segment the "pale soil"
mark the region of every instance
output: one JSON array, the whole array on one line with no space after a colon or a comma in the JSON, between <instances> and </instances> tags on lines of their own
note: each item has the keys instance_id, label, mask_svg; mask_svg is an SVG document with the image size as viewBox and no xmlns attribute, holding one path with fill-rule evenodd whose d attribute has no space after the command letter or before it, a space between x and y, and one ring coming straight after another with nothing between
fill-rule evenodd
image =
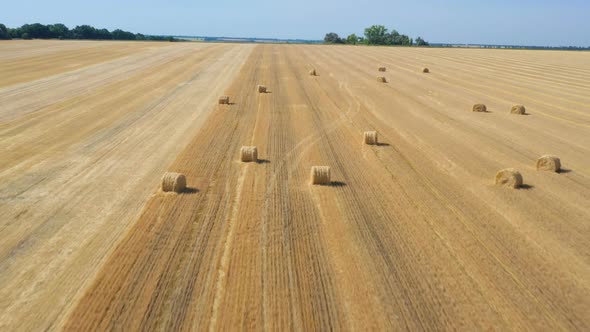
<instances>
[{"instance_id":1,"label":"pale soil","mask_svg":"<svg viewBox=\"0 0 590 332\"><path fill-rule=\"evenodd\" d=\"M59 82L56 95L35 93L27 84L0 88L0 105L11 105L12 109L0 108L0 146L5 153L0 160L0 215L7 215L0 225L0 321L5 327L27 329L64 328L71 330L225 330L248 329L299 330L589 330L590 296L590 58L587 53L565 52L274 45L182 45L139 51L130 58L108 62L80 70L89 77L80 82L67 73L47 79ZM185 173L190 189L182 195L160 193L155 187L164 170ZM521 171L526 186L518 191L493 186L496 171L511 167ZM309 173L312 165L332 166L332 186L309 186ZM536 172L535 159L543 154L559 155L564 171L560 173ZM257 145L260 163L239 163L239 150L242 145ZM362 145L363 131L378 130L380 146ZM214 98L222 92L229 95L234 105L214 105ZM512 104L525 104L529 115L509 115ZM486 103L489 113L471 113L474 103ZM41 90L50 86L44 78L29 84ZM255 93L256 84L267 84L270 94ZM19 88L32 94L15 101ZM385 75L390 83L378 83L375 77ZM310 68L317 68L319 77L308 76ZM376 71L381 64L388 67L385 74ZM173 85L189 81L188 89ZM143 105L152 102L157 111Z\"/></svg>"},{"instance_id":2,"label":"pale soil","mask_svg":"<svg viewBox=\"0 0 590 332\"><path fill-rule=\"evenodd\" d=\"M0 88L18 83L29 82L44 77L78 69L91 65L127 56L145 50L158 49L164 47L170 47L171 43L140 42L136 43L112 42L64 41L56 43L55 41L0 41L0 78Z\"/></svg>"},{"instance_id":3,"label":"pale soil","mask_svg":"<svg viewBox=\"0 0 590 332\"><path fill-rule=\"evenodd\" d=\"M134 222L146 201L158 186L162 174L203 123L219 96L237 73L253 47L249 45L212 45L159 43L164 46L145 48L144 44L126 43L122 45L129 55L112 61L105 61L105 55L118 47L106 48L100 43L94 43L95 50L105 50L85 59L87 67L0 89L0 238L0 330L35 330L54 327L59 324L114 245ZM13 81L32 76L23 71L22 76L7 78ZM21 66L25 68L31 59L23 56ZM0 55L3 51L4 43L0 43Z\"/></svg>"}]
</instances>

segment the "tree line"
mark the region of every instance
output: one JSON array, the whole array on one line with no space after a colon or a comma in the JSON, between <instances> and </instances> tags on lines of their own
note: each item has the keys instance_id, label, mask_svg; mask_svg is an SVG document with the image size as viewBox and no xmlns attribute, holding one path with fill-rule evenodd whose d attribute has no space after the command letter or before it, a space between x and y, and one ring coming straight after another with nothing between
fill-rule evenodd
<instances>
[{"instance_id":1,"label":"tree line","mask_svg":"<svg viewBox=\"0 0 590 332\"><path fill-rule=\"evenodd\" d=\"M324 39L324 42L328 44L350 44L354 45L358 44L371 45L382 45L421 46L429 46L429 43L420 37L418 37L414 40L405 34L401 34L394 29L390 33L384 25L374 25L364 30L364 36L358 36L354 33L345 38L341 38L337 33L331 32L327 34Z\"/></svg>"},{"instance_id":2,"label":"tree line","mask_svg":"<svg viewBox=\"0 0 590 332\"><path fill-rule=\"evenodd\" d=\"M172 36L152 36L129 32L118 29L111 31L104 29L98 29L88 25L81 25L71 29L63 24L55 24L45 25L38 23L23 25L17 28L9 28L0 23L0 39L76 39L99 40L123 40L162 41L179 41Z\"/></svg>"}]
</instances>

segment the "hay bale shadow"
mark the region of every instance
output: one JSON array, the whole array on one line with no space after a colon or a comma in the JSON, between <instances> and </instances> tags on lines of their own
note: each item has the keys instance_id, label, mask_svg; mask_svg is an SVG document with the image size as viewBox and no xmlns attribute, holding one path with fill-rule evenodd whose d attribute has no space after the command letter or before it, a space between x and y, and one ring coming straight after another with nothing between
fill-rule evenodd
<instances>
[{"instance_id":1,"label":"hay bale shadow","mask_svg":"<svg viewBox=\"0 0 590 332\"><path fill-rule=\"evenodd\" d=\"M378 142L378 143L374 145L379 146L381 146L386 147L391 145L388 143L384 143Z\"/></svg>"},{"instance_id":2,"label":"hay bale shadow","mask_svg":"<svg viewBox=\"0 0 590 332\"><path fill-rule=\"evenodd\" d=\"M561 168L556 172L560 174L562 173L565 174L572 172L572 170L571 169Z\"/></svg>"},{"instance_id":3,"label":"hay bale shadow","mask_svg":"<svg viewBox=\"0 0 590 332\"><path fill-rule=\"evenodd\" d=\"M527 112L526 113L518 114L510 113L508 114L522 116L528 116L532 114Z\"/></svg>"},{"instance_id":4,"label":"hay bale shadow","mask_svg":"<svg viewBox=\"0 0 590 332\"><path fill-rule=\"evenodd\" d=\"M530 190L534 188L534 186L532 185L527 184L523 184L517 189L522 190Z\"/></svg>"},{"instance_id":5,"label":"hay bale shadow","mask_svg":"<svg viewBox=\"0 0 590 332\"><path fill-rule=\"evenodd\" d=\"M335 187L342 187L347 186L347 184L343 182L339 181L332 181L328 184L326 184L326 186Z\"/></svg>"},{"instance_id":6,"label":"hay bale shadow","mask_svg":"<svg viewBox=\"0 0 590 332\"><path fill-rule=\"evenodd\" d=\"M255 162L258 164L267 164L271 163L270 160L263 159L259 159Z\"/></svg>"},{"instance_id":7,"label":"hay bale shadow","mask_svg":"<svg viewBox=\"0 0 590 332\"><path fill-rule=\"evenodd\" d=\"M196 188L188 187L180 194L195 194L199 192L200 191Z\"/></svg>"}]
</instances>

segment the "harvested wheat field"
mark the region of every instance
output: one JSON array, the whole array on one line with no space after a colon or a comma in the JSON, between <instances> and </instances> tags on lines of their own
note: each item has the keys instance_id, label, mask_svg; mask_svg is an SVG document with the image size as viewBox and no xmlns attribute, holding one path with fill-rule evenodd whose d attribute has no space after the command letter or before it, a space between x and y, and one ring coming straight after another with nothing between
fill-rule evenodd
<instances>
[{"instance_id":1,"label":"harvested wheat field","mask_svg":"<svg viewBox=\"0 0 590 332\"><path fill-rule=\"evenodd\" d=\"M5 330L458 330L589 330L590 303L590 56L574 52L326 46L169 43L0 42L0 72L15 73L0 79L0 329ZM27 72L45 52L59 63L88 52L77 66ZM185 175L186 187L181 193L161 191L163 176L167 171ZM517 188L494 184L497 171L514 168L525 181ZM543 155L559 155L559 172L537 171L537 160ZM329 184L312 185L309 171L317 165L329 167ZM388 84L377 82L378 66L387 66ZM242 162L242 147L256 147L256 156ZM509 112L514 104L526 105L526 114L518 117ZM363 143L364 132L379 132L373 145ZM231 105L217 105L221 95L231 96ZM471 112L474 104L486 104L487 112ZM266 85L268 93L258 93L258 84ZM321 76L311 76L308 68L315 68ZM430 67L428 76L415 69Z\"/></svg>"}]
</instances>

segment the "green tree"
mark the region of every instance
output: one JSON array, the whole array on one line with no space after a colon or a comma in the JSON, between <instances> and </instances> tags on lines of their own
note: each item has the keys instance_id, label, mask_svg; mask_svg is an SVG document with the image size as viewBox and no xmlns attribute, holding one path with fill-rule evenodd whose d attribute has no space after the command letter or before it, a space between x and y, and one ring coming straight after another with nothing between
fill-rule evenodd
<instances>
[{"instance_id":1,"label":"green tree","mask_svg":"<svg viewBox=\"0 0 590 332\"><path fill-rule=\"evenodd\" d=\"M417 37L415 42L417 46L429 46L429 43L424 40L420 37Z\"/></svg>"},{"instance_id":2,"label":"green tree","mask_svg":"<svg viewBox=\"0 0 590 332\"><path fill-rule=\"evenodd\" d=\"M112 32L106 29L98 29L88 25L77 26L71 30L63 24L44 25L37 23L32 24L26 24L18 28L13 29L7 28L4 24L0 24L0 39L22 38L25 39L47 39L51 38L68 39L113 40L111 39L126 40L143 40L166 41L180 41L172 36L145 36L141 34L136 34L118 29Z\"/></svg>"},{"instance_id":3,"label":"green tree","mask_svg":"<svg viewBox=\"0 0 590 332\"><path fill-rule=\"evenodd\" d=\"M21 34L25 34L26 33L29 37L30 38L35 38L42 39L51 38L51 35L47 26L43 25L39 23L36 23L32 24L26 24L22 26L21 25L20 31L21 29Z\"/></svg>"},{"instance_id":4,"label":"green tree","mask_svg":"<svg viewBox=\"0 0 590 332\"><path fill-rule=\"evenodd\" d=\"M344 43L344 42L336 33L332 32L325 35L324 42L328 44L340 44Z\"/></svg>"},{"instance_id":5,"label":"green tree","mask_svg":"<svg viewBox=\"0 0 590 332\"><path fill-rule=\"evenodd\" d=\"M91 26L87 25L80 25L82 26L77 26L71 31L72 33L72 38L77 39L97 39L97 33L95 28Z\"/></svg>"},{"instance_id":6,"label":"green tree","mask_svg":"<svg viewBox=\"0 0 590 332\"><path fill-rule=\"evenodd\" d=\"M349 44L356 45L359 41L359 39L357 35L353 33L354 34L349 35L346 39L346 43Z\"/></svg>"},{"instance_id":7,"label":"green tree","mask_svg":"<svg viewBox=\"0 0 590 332\"><path fill-rule=\"evenodd\" d=\"M0 23L0 40L3 39L10 39L10 37L8 29L5 25Z\"/></svg>"},{"instance_id":8,"label":"green tree","mask_svg":"<svg viewBox=\"0 0 590 332\"><path fill-rule=\"evenodd\" d=\"M124 31L120 29L117 29L112 32L112 38L116 40L136 40L136 35L130 32Z\"/></svg>"},{"instance_id":9,"label":"green tree","mask_svg":"<svg viewBox=\"0 0 590 332\"><path fill-rule=\"evenodd\" d=\"M113 37L111 33L106 29L98 29L100 30L96 30L96 37L94 38L101 40L109 40L113 39Z\"/></svg>"},{"instance_id":10,"label":"green tree","mask_svg":"<svg viewBox=\"0 0 590 332\"><path fill-rule=\"evenodd\" d=\"M409 36L401 34L400 39L399 38L400 43L398 45L406 46L410 46L411 44L411 40Z\"/></svg>"},{"instance_id":11,"label":"green tree","mask_svg":"<svg viewBox=\"0 0 590 332\"><path fill-rule=\"evenodd\" d=\"M48 27L51 37L51 38L66 39L70 38L70 31L68 27L63 24L57 24L49 25Z\"/></svg>"},{"instance_id":12,"label":"green tree","mask_svg":"<svg viewBox=\"0 0 590 332\"><path fill-rule=\"evenodd\" d=\"M367 40L368 44L375 45L386 45L388 37L387 36L387 28L386 28L382 25L374 25L370 27L365 29L364 33Z\"/></svg>"},{"instance_id":13,"label":"green tree","mask_svg":"<svg viewBox=\"0 0 590 332\"><path fill-rule=\"evenodd\" d=\"M386 34L386 45L400 45L401 43L401 36L398 31L397 32L394 28L389 34Z\"/></svg>"},{"instance_id":14,"label":"green tree","mask_svg":"<svg viewBox=\"0 0 590 332\"><path fill-rule=\"evenodd\" d=\"M21 34L20 28L16 28L14 29L8 28L9 37L13 39L17 38L21 38L22 32Z\"/></svg>"}]
</instances>

